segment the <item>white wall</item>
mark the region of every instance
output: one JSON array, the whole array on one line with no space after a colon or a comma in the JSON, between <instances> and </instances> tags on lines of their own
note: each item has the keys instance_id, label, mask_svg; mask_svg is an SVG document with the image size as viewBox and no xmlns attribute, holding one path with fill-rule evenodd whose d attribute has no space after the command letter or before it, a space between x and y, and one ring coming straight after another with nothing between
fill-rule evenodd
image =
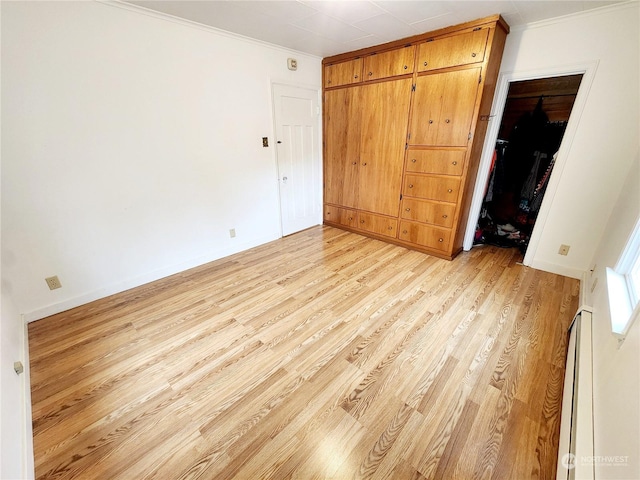
<instances>
[{"instance_id":1,"label":"white wall","mask_svg":"<svg viewBox=\"0 0 640 480\"><path fill-rule=\"evenodd\" d=\"M540 234L537 248L532 253L529 264L534 267L579 278L584 271L588 270L620 189L638 148L638 133L640 129L639 73L640 51L640 15L637 1L617 7L612 7L513 29L508 37L501 67L501 74L512 74L516 76L540 76L549 71L573 71L576 66L592 65L593 82L578 94L584 98L582 114L571 118L569 128L574 127L574 135L568 130L556 166L552 175L536 229ZM569 255L565 257L557 254L560 244L571 245Z\"/></svg>"},{"instance_id":2,"label":"white wall","mask_svg":"<svg viewBox=\"0 0 640 480\"><path fill-rule=\"evenodd\" d=\"M263 135L273 140L271 82L278 81L320 88L322 59L97 2L2 2L2 219L3 274L18 310L31 320L281 237L275 149L261 147ZM49 292L43 278L57 274L64 288ZM285 60L292 56L298 59L298 72L288 71ZM236 228L237 238L229 239L230 228Z\"/></svg>"},{"instance_id":3,"label":"white wall","mask_svg":"<svg viewBox=\"0 0 640 480\"><path fill-rule=\"evenodd\" d=\"M622 465L613 465L609 462L601 461L596 463L596 478L607 479L625 479L640 478L640 320L633 324L624 342L618 349L617 339L612 335L606 284L605 267L614 267L640 215L640 153L636 152L634 163L626 173L627 180L621 189L613 214L606 225L605 232L592 263L596 265L594 273L586 276L588 291L595 285L591 298L586 300L593 304L594 418L594 433L595 454L601 456L628 456Z\"/></svg>"}]
</instances>

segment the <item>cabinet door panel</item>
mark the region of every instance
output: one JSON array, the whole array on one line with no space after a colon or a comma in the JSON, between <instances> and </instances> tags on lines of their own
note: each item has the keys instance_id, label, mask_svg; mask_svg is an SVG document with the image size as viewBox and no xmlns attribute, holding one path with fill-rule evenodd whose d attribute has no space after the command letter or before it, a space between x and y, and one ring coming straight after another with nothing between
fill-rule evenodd
<instances>
[{"instance_id":1,"label":"cabinet door panel","mask_svg":"<svg viewBox=\"0 0 640 480\"><path fill-rule=\"evenodd\" d=\"M476 97L479 85L480 73L481 68L473 68L442 75L447 75L447 79L444 83L444 98L438 130L437 145L460 146L466 146L469 140L469 136L474 110Z\"/></svg>"},{"instance_id":2,"label":"cabinet door panel","mask_svg":"<svg viewBox=\"0 0 640 480\"><path fill-rule=\"evenodd\" d=\"M453 203L457 201L460 185L460 180L455 177L438 177L411 175L407 174L405 178L404 195L412 197L442 201Z\"/></svg>"},{"instance_id":3,"label":"cabinet door panel","mask_svg":"<svg viewBox=\"0 0 640 480\"><path fill-rule=\"evenodd\" d=\"M356 211L352 210L344 209L328 205L325 205L324 212L324 220L328 222L336 223L342 225L352 227L357 227L357 216Z\"/></svg>"},{"instance_id":4,"label":"cabinet door panel","mask_svg":"<svg viewBox=\"0 0 640 480\"><path fill-rule=\"evenodd\" d=\"M402 199L401 211L401 215L403 219L411 220L425 223L452 228L455 211L455 204L442 203L425 200L420 200L406 197Z\"/></svg>"},{"instance_id":5,"label":"cabinet door panel","mask_svg":"<svg viewBox=\"0 0 640 480\"><path fill-rule=\"evenodd\" d=\"M395 238L397 231L397 219L360 212L358 214L358 227L363 230L374 233Z\"/></svg>"},{"instance_id":6,"label":"cabinet door panel","mask_svg":"<svg viewBox=\"0 0 640 480\"><path fill-rule=\"evenodd\" d=\"M401 221L400 225L398 238L402 240L423 246L443 251L448 253L451 236L451 231L447 229L429 226L405 221Z\"/></svg>"},{"instance_id":7,"label":"cabinet door panel","mask_svg":"<svg viewBox=\"0 0 640 480\"><path fill-rule=\"evenodd\" d=\"M411 144L418 145L464 146L468 144L471 123L473 116L480 75L480 67L450 72L425 75L417 77L413 111L411 123Z\"/></svg>"},{"instance_id":8,"label":"cabinet door panel","mask_svg":"<svg viewBox=\"0 0 640 480\"><path fill-rule=\"evenodd\" d=\"M466 150L462 149L456 150L428 149L430 150L410 150L408 155L406 168L407 172L425 173L451 175L461 175L463 171L464 161Z\"/></svg>"},{"instance_id":9,"label":"cabinet door panel","mask_svg":"<svg viewBox=\"0 0 640 480\"><path fill-rule=\"evenodd\" d=\"M410 132L410 144L423 145L436 145L444 92L444 85L442 82L447 79L442 75L429 75L416 78L416 90L414 94Z\"/></svg>"},{"instance_id":10,"label":"cabinet door panel","mask_svg":"<svg viewBox=\"0 0 640 480\"><path fill-rule=\"evenodd\" d=\"M325 123L324 196L324 201L353 208L357 207L358 189L359 149L361 108L360 101L360 87L353 87L333 90L325 92Z\"/></svg>"},{"instance_id":11,"label":"cabinet door panel","mask_svg":"<svg viewBox=\"0 0 640 480\"><path fill-rule=\"evenodd\" d=\"M426 71L449 67L481 62L484 60L485 50L489 29L485 28L480 30L434 40L426 43L420 44L418 52L418 72Z\"/></svg>"},{"instance_id":12,"label":"cabinet door panel","mask_svg":"<svg viewBox=\"0 0 640 480\"><path fill-rule=\"evenodd\" d=\"M358 182L358 208L372 212L394 216L398 214L407 126L407 121L412 81L410 78L367 85L357 88L362 89L362 106L366 106L362 112L360 159Z\"/></svg>"},{"instance_id":13,"label":"cabinet door panel","mask_svg":"<svg viewBox=\"0 0 640 480\"><path fill-rule=\"evenodd\" d=\"M362 81L362 68L363 62L361 58L349 61L325 66L324 70L325 76L325 87L332 87L357 83Z\"/></svg>"},{"instance_id":14,"label":"cabinet door panel","mask_svg":"<svg viewBox=\"0 0 640 480\"><path fill-rule=\"evenodd\" d=\"M364 73L365 81L396 76L400 75L413 73L414 67L415 46L411 46L373 55L364 58Z\"/></svg>"}]
</instances>

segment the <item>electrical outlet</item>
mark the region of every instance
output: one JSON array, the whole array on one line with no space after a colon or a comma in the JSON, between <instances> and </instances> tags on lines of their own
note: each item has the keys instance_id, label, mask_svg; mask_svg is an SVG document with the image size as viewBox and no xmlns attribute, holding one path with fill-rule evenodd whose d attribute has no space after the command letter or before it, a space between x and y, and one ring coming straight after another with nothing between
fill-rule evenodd
<instances>
[{"instance_id":1,"label":"electrical outlet","mask_svg":"<svg viewBox=\"0 0 640 480\"><path fill-rule=\"evenodd\" d=\"M557 253L564 256L568 255L568 254L570 247L571 246L567 245L562 244L559 249Z\"/></svg>"},{"instance_id":2,"label":"electrical outlet","mask_svg":"<svg viewBox=\"0 0 640 480\"><path fill-rule=\"evenodd\" d=\"M58 289L62 287L61 283L57 276L53 276L51 277L45 278L45 280L50 290Z\"/></svg>"},{"instance_id":3,"label":"electrical outlet","mask_svg":"<svg viewBox=\"0 0 640 480\"><path fill-rule=\"evenodd\" d=\"M229 232L230 238L234 238L236 237L236 233L235 229L230 229Z\"/></svg>"}]
</instances>

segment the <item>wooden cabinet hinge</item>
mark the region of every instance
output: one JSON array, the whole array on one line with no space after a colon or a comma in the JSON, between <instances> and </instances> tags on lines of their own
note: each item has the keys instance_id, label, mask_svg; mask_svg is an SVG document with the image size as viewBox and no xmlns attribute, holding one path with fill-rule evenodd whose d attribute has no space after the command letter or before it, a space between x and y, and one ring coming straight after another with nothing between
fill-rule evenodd
<instances>
[{"instance_id":1,"label":"wooden cabinet hinge","mask_svg":"<svg viewBox=\"0 0 640 480\"><path fill-rule=\"evenodd\" d=\"M414 84L413 83L411 91L413 92L416 91L416 85Z\"/></svg>"},{"instance_id":2,"label":"wooden cabinet hinge","mask_svg":"<svg viewBox=\"0 0 640 480\"><path fill-rule=\"evenodd\" d=\"M480 84L482 80L482 75L480 72L479 79L478 83Z\"/></svg>"}]
</instances>

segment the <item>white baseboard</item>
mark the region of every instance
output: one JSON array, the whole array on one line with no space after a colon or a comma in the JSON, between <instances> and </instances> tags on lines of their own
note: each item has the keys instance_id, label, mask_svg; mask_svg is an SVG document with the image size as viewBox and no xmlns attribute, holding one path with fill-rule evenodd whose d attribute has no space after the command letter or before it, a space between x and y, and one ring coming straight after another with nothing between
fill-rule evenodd
<instances>
[{"instance_id":1,"label":"white baseboard","mask_svg":"<svg viewBox=\"0 0 640 480\"><path fill-rule=\"evenodd\" d=\"M529 266L536 269L568 277L577 279L582 281L586 271L578 269L564 266L543 261L533 261Z\"/></svg>"},{"instance_id":2,"label":"white baseboard","mask_svg":"<svg viewBox=\"0 0 640 480\"><path fill-rule=\"evenodd\" d=\"M111 295L125 291L198 266L235 254L278 239L278 235L259 238L237 246L216 250L206 255L178 264L152 271L134 278L115 283L105 287L53 304L35 310L25 314L26 323L41 319Z\"/></svg>"}]
</instances>

